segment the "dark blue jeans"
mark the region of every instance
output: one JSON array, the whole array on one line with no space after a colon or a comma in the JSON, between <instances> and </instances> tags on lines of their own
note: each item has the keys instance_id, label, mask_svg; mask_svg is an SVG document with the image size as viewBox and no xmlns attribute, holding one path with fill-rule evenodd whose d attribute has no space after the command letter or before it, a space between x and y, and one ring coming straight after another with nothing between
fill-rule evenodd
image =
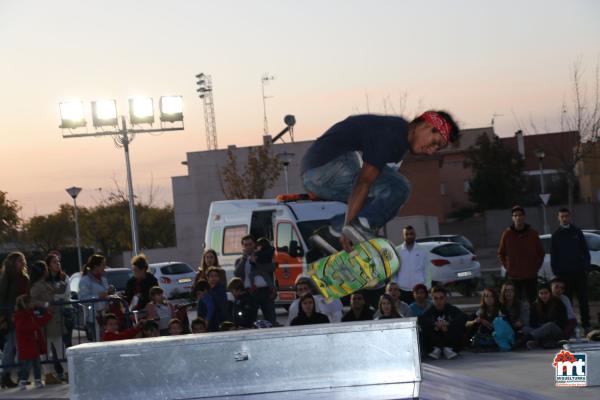
<instances>
[{"instance_id":1,"label":"dark blue jeans","mask_svg":"<svg viewBox=\"0 0 600 400\"><path fill-rule=\"evenodd\" d=\"M31 368L33 367L34 380L41 380L41 364L40 359L38 356L36 359L22 360L22 364L21 368L19 372L19 378L21 382L28 380Z\"/></svg>"},{"instance_id":2,"label":"dark blue jeans","mask_svg":"<svg viewBox=\"0 0 600 400\"><path fill-rule=\"evenodd\" d=\"M347 203L359 174L362 164L357 152L348 152L319 167L308 170L303 174L303 182L306 190L325 200L333 200ZM365 205L358 215L359 218L365 218L368 222L371 229L376 232L397 215L399 210L409 197L410 193L410 185L406 178L389 166L384 166L377 178L370 188ZM334 229L340 231L345 219L345 214L335 215L331 220L331 224Z\"/></svg>"}]
</instances>

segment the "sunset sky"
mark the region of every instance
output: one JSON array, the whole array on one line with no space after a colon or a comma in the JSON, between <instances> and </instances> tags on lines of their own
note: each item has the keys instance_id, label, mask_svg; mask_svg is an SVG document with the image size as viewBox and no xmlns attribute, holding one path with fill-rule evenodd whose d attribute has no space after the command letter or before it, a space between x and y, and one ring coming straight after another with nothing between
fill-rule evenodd
<instances>
[{"instance_id":1,"label":"sunset sky","mask_svg":"<svg viewBox=\"0 0 600 400\"><path fill-rule=\"evenodd\" d=\"M570 71L575 60L580 59L589 82L600 57L600 1L565 1L332 1L259 1L108 0L98 1L56 0L50 1L0 0L0 133L2 137L0 164L0 189L22 204L22 218L55 211L60 203L71 201L63 188L82 186L81 203L90 206L117 182L125 189L124 155L109 138L62 139L57 103L70 99L84 100L90 126L89 103L97 98L116 99L121 114L127 114L127 99L135 94L153 96L156 103L161 95L178 94L184 97L185 132L137 136L130 147L135 190L144 197L152 181L160 202L171 202L170 177L185 174L185 153L206 149L202 104L196 95L195 74L202 72L212 75L219 147L261 144L263 121L260 77L267 72L277 77L267 86L269 123L274 133L282 128L284 114L296 115L296 140L314 139L335 122L360 111L397 113L404 93L408 101L403 111L409 117L426 108L443 108L453 113L463 128L489 126L494 113L503 115L496 118L495 132L504 137L521 128L532 134L530 119L542 130L558 130L562 102L570 98Z\"/></svg>"}]
</instances>

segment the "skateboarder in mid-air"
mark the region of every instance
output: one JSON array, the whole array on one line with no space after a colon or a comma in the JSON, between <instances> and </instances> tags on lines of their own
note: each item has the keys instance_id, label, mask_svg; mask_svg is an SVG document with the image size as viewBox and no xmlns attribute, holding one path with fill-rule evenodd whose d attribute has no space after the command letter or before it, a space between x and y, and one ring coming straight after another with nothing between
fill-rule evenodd
<instances>
[{"instance_id":1,"label":"skateboarder in mid-air","mask_svg":"<svg viewBox=\"0 0 600 400\"><path fill-rule=\"evenodd\" d=\"M351 251L353 244L373 237L377 231L396 215L409 196L410 190L409 182L393 168L387 164L400 162L408 150L414 155L432 155L458 139L459 130L451 115L442 111L428 111L410 122L397 116L363 115L351 116L333 126L313 143L302 160L301 172L305 189L317 197L326 200L334 200L347 203L347 213L333 216L330 227L319 230L313 239L329 251L336 251L331 247L327 248L327 243L339 240L344 250Z\"/></svg>"}]
</instances>

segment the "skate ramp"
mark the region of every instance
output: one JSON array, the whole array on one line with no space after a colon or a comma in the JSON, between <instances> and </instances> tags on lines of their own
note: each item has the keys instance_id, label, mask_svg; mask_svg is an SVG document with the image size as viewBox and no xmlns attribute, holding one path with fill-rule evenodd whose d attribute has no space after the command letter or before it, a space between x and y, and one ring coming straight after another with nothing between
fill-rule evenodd
<instances>
[{"instance_id":1,"label":"skate ramp","mask_svg":"<svg viewBox=\"0 0 600 400\"><path fill-rule=\"evenodd\" d=\"M300 399L398 399L418 397L421 377L416 318L398 320L372 321L251 330L147 339L137 339L117 342L84 344L68 349L67 353L70 382L70 398L74 400L140 398L145 400L156 399Z\"/></svg>"}]
</instances>

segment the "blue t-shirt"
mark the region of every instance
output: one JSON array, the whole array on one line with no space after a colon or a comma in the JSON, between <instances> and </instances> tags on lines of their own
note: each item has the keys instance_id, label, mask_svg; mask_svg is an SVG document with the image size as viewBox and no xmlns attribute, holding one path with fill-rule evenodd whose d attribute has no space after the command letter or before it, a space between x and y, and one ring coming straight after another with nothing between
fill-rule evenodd
<instances>
[{"instance_id":1,"label":"blue t-shirt","mask_svg":"<svg viewBox=\"0 0 600 400\"><path fill-rule=\"evenodd\" d=\"M300 172L304 173L308 170L321 166L347 152L358 151L362 152L362 160L380 170L388 163L395 163L400 162L409 148L408 139L408 122L401 117L376 115L367 114L349 117L331 127L310 146L303 158Z\"/></svg>"},{"instance_id":2,"label":"blue t-shirt","mask_svg":"<svg viewBox=\"0 0 600 400\"><path fill-rule=\"evenodd\" d=\"M414 302L409 305L410 310L411 309L413 316L418 317L420 317L427 309L431 304L431 300L427 299L426 302L426 306L423 308L421 308Z\"/></svg>"}]
</instances>

